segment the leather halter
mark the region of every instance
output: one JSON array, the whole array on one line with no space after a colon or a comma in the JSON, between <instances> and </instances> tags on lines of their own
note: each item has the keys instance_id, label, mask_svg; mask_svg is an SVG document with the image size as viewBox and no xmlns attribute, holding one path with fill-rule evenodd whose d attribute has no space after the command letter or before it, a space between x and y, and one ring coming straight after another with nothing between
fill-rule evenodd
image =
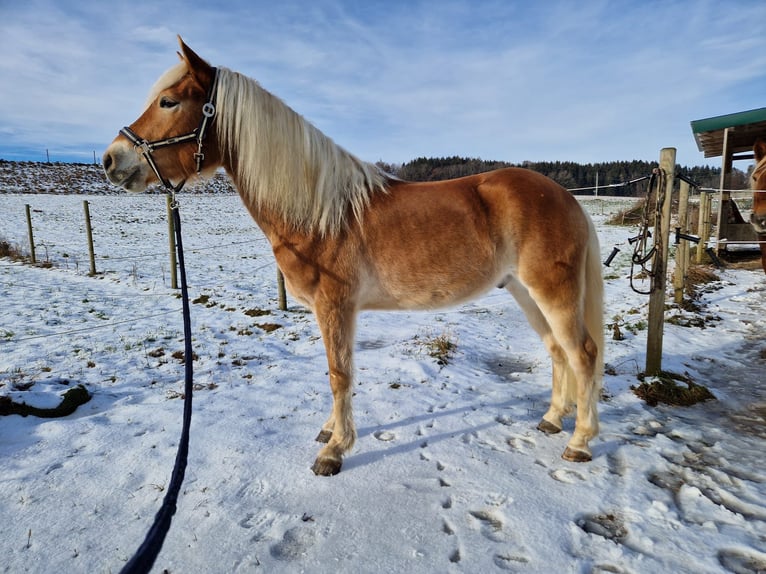
<instances>
[{"instance_id":1,"label":"leather halter","mask_svg":"<svg viewBox=\"0 0 766 574\"><path fill-rule=\"evenodd\" d=\"M210 124L216 113L215 100L219 72L218 68L214 68L214 78L209 90L206 103L202 107L203 116L199 126L191 132L183 135L170 137L150 142L139 136L127 126L122 128L119 133L126 137L133 144L135 149L140 149L143 156L165 188L174 193L180 191L186 183L185 178L175 187L166 179L162 175L152 156L152 152L160 148L195 140L199 146L194 156L196 163L196 171L199 176L204 161L203 144Z\"/></svg>"}]
</instances>

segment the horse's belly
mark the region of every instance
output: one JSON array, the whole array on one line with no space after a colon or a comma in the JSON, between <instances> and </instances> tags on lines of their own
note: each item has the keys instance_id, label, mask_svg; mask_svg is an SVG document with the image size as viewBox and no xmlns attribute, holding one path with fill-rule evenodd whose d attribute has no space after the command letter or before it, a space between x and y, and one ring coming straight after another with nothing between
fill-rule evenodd
<instances>
[{"instance_id":1,"label":"horse's belly","mask_svg":"<svg viewBox=\"0 0 766 574\"><path fill-rule=\"evenodd\" d=\"M361 290L360 301L364 309L387 309L418 310L431 309L455 305L482 295L501 281L503 274L488 272L467 272L465 273L433 274L429 275L415 274L399 277L390 277L385 280L371 284Z\"/></svg>"}]
</instances>

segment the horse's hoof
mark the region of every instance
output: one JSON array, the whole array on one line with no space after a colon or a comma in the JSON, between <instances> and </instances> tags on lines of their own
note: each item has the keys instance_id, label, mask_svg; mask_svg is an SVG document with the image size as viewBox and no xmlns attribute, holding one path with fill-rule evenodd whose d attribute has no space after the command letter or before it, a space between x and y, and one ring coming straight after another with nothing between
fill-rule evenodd
<instances>
[{"instance_id":1,"label":"horse's hoof","mask_svg":"<svg viewBox=\"0 0 766 574\"><path fill-rule=\"evenodd\" d=\"M573 449L567 446L562 456L562 458L568 461L575 462L588 462L592 460L591 454L587 452Z\"/></svg>"},{"instance_id":2,"label":"horse's hoof","mask_svg":"<svg viewBox=\"0 0 766 574\"><path fill-rule=\"evenodd\" d=\"M536 428L546 434L555 434L560 433L562 429L544 419L542 419Z\"/></svg>"},{"instance_id":3,"label":"horse's hoof","mask_svg":"<svg viewBox=\"0 0 766 574\"><path fill-rule=\"evenodd\" d=\"M329 442L332 436L332 431L329 431L322 429L316 438L316 442L325 443L325 444Z\"/></svg>"},{"instance_id":4,"label":"horse's hoof","mask_svg":"<svg viewBox=\"0 0 766 574\"><path fill-rule=\"evenodd\" d=\"M315 475L320 476L333 476L337 474L341 471L342 461L326 458L317 458L312 468Z\"/></svg>"}]
</instances>

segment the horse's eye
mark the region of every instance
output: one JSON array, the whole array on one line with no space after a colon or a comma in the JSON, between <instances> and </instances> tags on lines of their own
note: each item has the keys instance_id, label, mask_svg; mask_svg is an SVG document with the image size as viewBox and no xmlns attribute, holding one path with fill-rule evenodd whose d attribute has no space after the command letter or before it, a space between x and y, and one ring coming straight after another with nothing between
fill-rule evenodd
<instances>
[{"instance_id":1,"label":"horse's eye","mask_svg":"<svg viewBox=\"0 0 766 574\"><path fill-rule=\"evenodd\" d=\"M162 97L159 104L161 108L172 108L178 105L178 102L177 102L166 97Z\"/></svg>"}]
</instances>

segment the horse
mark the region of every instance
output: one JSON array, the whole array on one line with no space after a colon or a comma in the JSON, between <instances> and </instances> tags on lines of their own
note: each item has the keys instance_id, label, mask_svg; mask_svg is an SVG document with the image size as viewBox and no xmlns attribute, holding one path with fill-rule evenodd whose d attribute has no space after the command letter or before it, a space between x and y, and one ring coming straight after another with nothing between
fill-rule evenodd
<instances>
[{"instance_id":1,"label":"horse","mask_svg":"<svg viewBox=\"0 0 766 574\"><path fill-rule=\"evenodd\" d=\"M550 406L537 427L546 434L561 432L563 417L576 408L575 428L561 457L572 462L591 461L589 441L599 433L598 404L603 373L603 284L598 237L592 220L569 192L547 177L523 168L508 168L441 182L411 182L398 179L346 151L254 80L224 67L213 68L179 38L181 61L158 79L138 120L121 131L104 152L103 167L110 182L137 193L158 181L178 191L190 177L207 177L222 167L228 173L249 213L269 241L289 293L314 313L324 343L333 400L331 412L316 438L322 445L311 470L317 475L331 476L341 471L343 457L353 446L357 437L352 410L354 332L357 314L362 310L426 310L462 303L497 287L510 291L546 348L552 360L552 390Z\"/></svg>"},{"instance_id":2,"label":"horse","mask_svg":"<svg viewBox=\"0 0 766 574\"><path fill-rule=\"evenodd\" d=\"M759 243L761 254L761 264L766 274L766 139L760 138L754 144L753 148L755 163L752 174L753 204L751 218L751 223L756 233Z\"/></svg>"}]
</instances>

